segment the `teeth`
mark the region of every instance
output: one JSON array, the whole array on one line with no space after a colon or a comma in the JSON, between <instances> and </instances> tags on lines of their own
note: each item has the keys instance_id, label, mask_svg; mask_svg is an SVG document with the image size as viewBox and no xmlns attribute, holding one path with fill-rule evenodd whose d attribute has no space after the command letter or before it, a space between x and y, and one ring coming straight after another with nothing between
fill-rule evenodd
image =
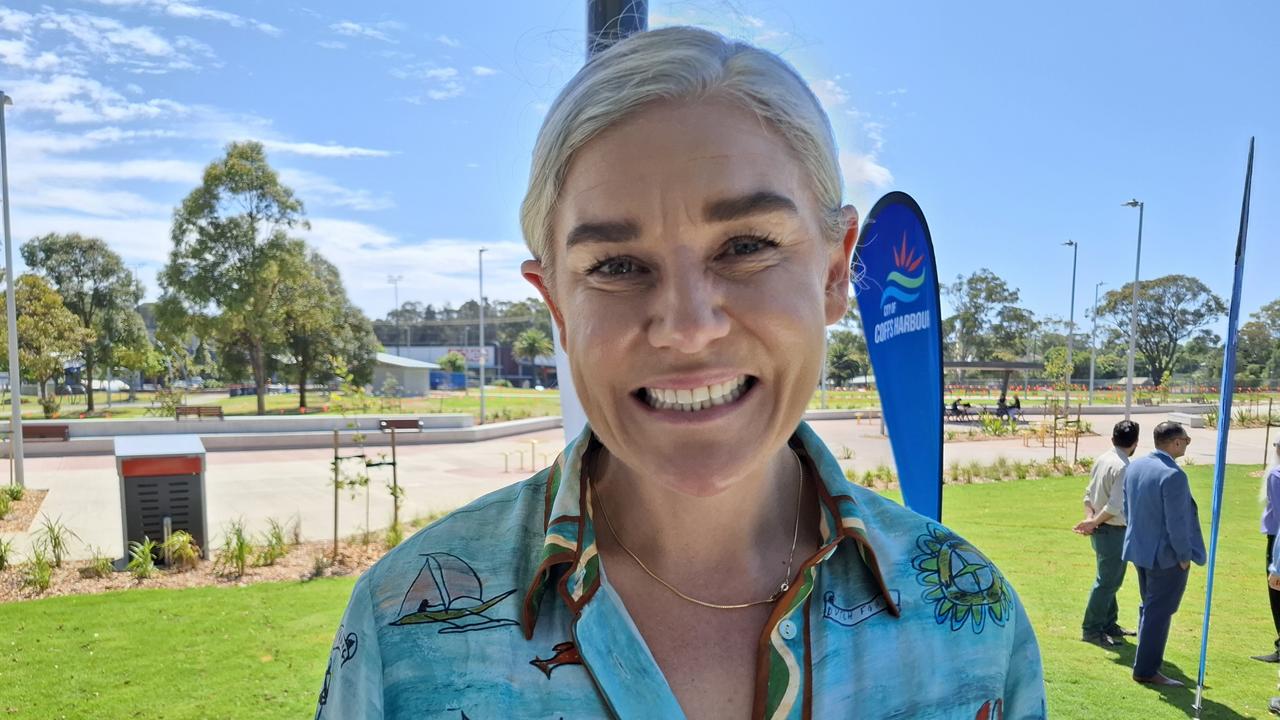
<instances>
[{"instance_id":1,"label":"teeth","mask_svg":"<svg viewBox=\"0 0 1280 720\"><path fill-rule=\"evenodd\" d=\"M645 388L649 404L656 409L694 412L732 402L744 394L747 375L732 380L717 384L690 389Z\"/></svg>"}]
</instances>

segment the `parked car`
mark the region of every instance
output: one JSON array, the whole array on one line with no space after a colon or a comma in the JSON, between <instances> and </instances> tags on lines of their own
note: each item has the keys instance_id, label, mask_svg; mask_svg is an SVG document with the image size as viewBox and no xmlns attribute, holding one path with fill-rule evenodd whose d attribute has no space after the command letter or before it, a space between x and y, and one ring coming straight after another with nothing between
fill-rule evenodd
<instances>
[{"instance_id":1,"label":"parked car","mask_svg":"<svg viewBox=\"0 0 1280 720\"><path fill-rule=\"evenodd\" d=\"M99 380L94 380L92 386L95 391L126 392L131 388L126 382L117 378L114 378L109 381Z\"/></svg>"}]
</instances>

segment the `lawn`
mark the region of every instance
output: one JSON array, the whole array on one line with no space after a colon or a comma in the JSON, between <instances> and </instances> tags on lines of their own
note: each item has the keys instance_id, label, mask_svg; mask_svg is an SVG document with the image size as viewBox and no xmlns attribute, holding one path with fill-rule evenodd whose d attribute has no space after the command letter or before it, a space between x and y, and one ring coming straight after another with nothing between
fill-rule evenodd
<instances>
[{"instance_id":1,"label":"lawn","mask_svg":"<svg viewBox=\"0 0 1280 720\"><path fill-rule=\"evenodd\" d=\"M345 578L298 583L161 591L145 590L0 605L0 626L6 629L0 648L0 711L14 718L88 717L175 718L239 717L298 718L312 713L333 633L354 580ZM993 558L1018 589L1037 630L1045 663L1051 718L1182 718L1190 715L1194 689L1160 692L1135 685L1129 680L1132 644L1115 653L1079 641L1079 622L1092 576L1092 555L1087 540L1071 533L1085 479L1078 477L947 487L944 519ZM1267 698L1275 691L1277 666L1250 661L1248 655L1269 651L1273 639L1262 569L1262 539L1257 530L1259 480L1246 475L1253 467L1231 467L1225 497L1204 718L1265 718ZM1182 609L1174 619L1165 672L1195 684L1205 572L1195 567ZM1188 468L1206 527L1210 510L1210 467ZM1131 572L1120 597L1123 625L1134 626L1137 606L1136 576Z\"/></svg>"}]
</instances>

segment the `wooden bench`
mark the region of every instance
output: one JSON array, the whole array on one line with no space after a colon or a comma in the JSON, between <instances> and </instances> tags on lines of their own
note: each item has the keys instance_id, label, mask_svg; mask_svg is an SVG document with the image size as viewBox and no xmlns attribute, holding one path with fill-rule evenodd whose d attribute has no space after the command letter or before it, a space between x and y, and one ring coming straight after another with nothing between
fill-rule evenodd
<instances>
[{"instance_id":1,"label":"wooden bench","mask_svg":"<svg viewBox=\"0 0 1280 720\"><path fill-rule=\"evenodd\" d=\"M215 405L198 405L196 406L178 406L175 411L175 420L179 420L185 417L195 417L202 420L207 417L220 419L224 419L223 407Z\"/></svg>"},{"instance_id":2,"label":"wooden bench","mask_svg":"<svg viewBox=\"0 0 1280 720\"><path fill-rule=\"evenodd\" d=\"M22 429L23 441L34 440L69 441L69 426L65 424L51 425L27 425L23 424Z\"/></svg>"}]
</instances>

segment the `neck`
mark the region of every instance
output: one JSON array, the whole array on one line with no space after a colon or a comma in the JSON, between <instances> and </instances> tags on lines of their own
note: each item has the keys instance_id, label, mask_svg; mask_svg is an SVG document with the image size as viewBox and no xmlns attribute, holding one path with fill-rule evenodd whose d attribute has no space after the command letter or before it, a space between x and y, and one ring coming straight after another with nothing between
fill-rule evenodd
<instances>
[{"instance_id":1,"label":"neck","mask_svg":"<svg viewBox=\"0 0 1280 720\"><path fill-rule=\"evenodd\" d=\"M603 553L619 548L600 511L602 504L621 543L643 560L645 564L671 582L710 576L781 577L796 532L798 491L802 492L799 536L793 568L808 557L817 543L816 497L809 481L799 488L798 460L789 447L784 446L756 471L732 484L728 490L711 497L693 497L680 493L626 465L601 447L591 467L595 515L595 533Z\"/></svg>"}]
</instances>

